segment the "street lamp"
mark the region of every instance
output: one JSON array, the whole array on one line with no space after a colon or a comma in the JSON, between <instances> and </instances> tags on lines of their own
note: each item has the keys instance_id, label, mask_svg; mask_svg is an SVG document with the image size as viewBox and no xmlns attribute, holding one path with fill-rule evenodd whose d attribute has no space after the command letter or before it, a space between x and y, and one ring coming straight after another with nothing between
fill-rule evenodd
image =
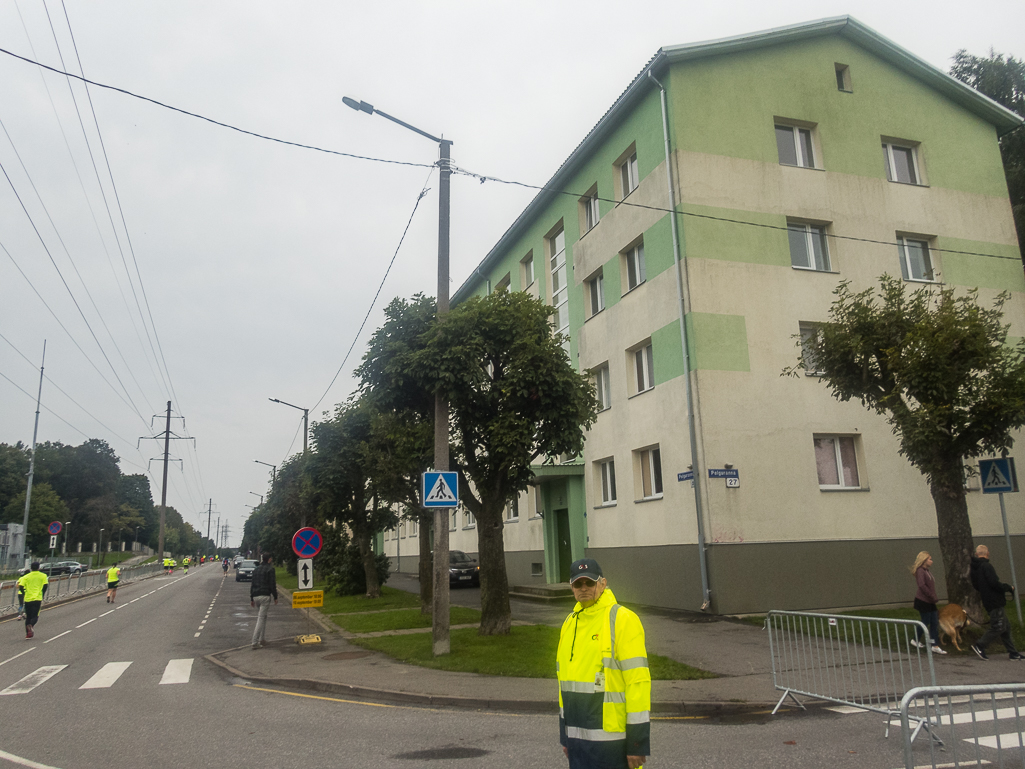
<instances>
[{"instance_id":1,"label":"street lamp","mask_svg":"<svg viewBox=\"0 0 1025 769\"><path fill-rule=\"evenodd\" d=\"M439 194L438 267L437 288L437 317L440 322L449 312L449 241L450 219L450 149L453 142L432 135L375 108L371 104L344 96L342 102L352 109L372 115L377 114L437 143L440 151L438 165L440 169ZM434 515L433 607L433 655L438 656L450 653L449 616L450 609L448 561L449 541L448 508L435 508ZM434 471L449 471L449 403L440 392L435 395Z\"/></svg>"},{"instance_id":2,"label":"street lamp","mask_svg":"<svg viewBox=\"0 0 1025 769\"><path fill-rule=\"evenodd\" d=\"M102 534L105 529L100 527L98 538L99 539L98 546L100 561L101 564L104 561L102 547Z\"/></svg>"},{"instance_id":3,"label":"street lamp","mask_svg":"<svg viewBox=\"0 0 1025 769\"><path fill-rule=\"evenodd\" d=\"M137 548L137 544L138 532L139 527L137 526L136 525L135 530L133 545L133 553L136 552Z\"/></svg>"},{"instance_id":4,"label":"street lamp","mask_svg":"<svg viewBox=\"0 0 1025 769\"><path fill-rule=\"evenodd\" d=\"M276 480L276 466L259 460L254 460L255 463L258 463L272 468L272 487Z\"/></svg>"},{"instance_id":5,"label":"street lamp","mask_svg":"<svg viewBox=\"0 0 1025 769\"><path fill-rule=\"evenodd\" d=\"M69 538L69 529L72 521L64 522L65 532L65 545L64 543L65 556L69 555L69 544L68 546Z\"/></svg>"},{"instance_id":6,"label":"street lamp","mask_svg":"<svg viewBox=\"0 0 1025 769\"><path fill-rule=\"evenodd\" d=\"M264 499L263 495L254 492L248 492L251 494L260 497L261 502L260 503L262 506Z\"/></svg>"},{"instance_id":7,"label":"street lamp","mask_svg":"<svg viewBox=\"0 0 1025 769\"><path fill-rule=\"evenodd\" d=\"M304 455L308 448L308 417L309 409L301 407L273 398L269 398L270 401L291 407L302 411L304 415Z\"/></svg>"}]
</instances>

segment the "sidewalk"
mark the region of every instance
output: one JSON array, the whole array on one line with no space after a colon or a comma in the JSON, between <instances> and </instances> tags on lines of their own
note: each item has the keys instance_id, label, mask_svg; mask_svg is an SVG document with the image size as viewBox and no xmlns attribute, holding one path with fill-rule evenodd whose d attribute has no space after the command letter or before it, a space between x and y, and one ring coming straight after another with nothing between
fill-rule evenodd
<instances>
[{"instance_id":1,"label":"sidewalk","mask_svg":"<svg viewBox=\"0 0 1025 769\"><path fill-rule=\"evenodd\" d=\"M372 701L432 707L458 707L526 712L557 712L557 686L555 680L484 676L478 674L440 671L399 663L382 654L369 651L347 641L342 630L320 616L323 643L299 646L291 636L270 641L265 648L253 651L248 645L208 655L207 659L240 678L256 683L311 690ZM781 694L773 688L767 635L761 628L735 621L691 614L648 611L638 610L645 629L648 651L718 674L720 678L692 681L653 681L652 686L652 713L659 715L712 715L772 710ZM991 663L983 663L972 657L936 657L937 680L944 684L972 684L1020 681L1025 673L1025 663L1007 661L1004 655L993 655ZM511 599L513 620L559 625L571 608ZM478 591L452 591L452 604L472 605ZM417 583L407 575L397 574L389 582L390 586L413 591ZM291 600L287 591L280 589L283 602Z\"/></svg>"}]
</instances>

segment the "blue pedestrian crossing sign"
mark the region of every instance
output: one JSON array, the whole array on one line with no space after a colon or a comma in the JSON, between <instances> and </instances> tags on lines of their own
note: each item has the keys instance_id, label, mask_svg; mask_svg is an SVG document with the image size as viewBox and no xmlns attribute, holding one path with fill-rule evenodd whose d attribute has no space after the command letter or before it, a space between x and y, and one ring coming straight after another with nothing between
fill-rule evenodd
<instances>
[{"instance_id":1,"label":"blue pedestrian crossing sign","mask_svg":"<svg viewBox=\"0 0 1025 769\"><path fill-rule=\"evenodd\" d=\"M458 476L456 472L424 472L423 477L423 508L454 508L458 506Z\"/></svg>"},{"instance_id":2,"label":"blue pedestrian crossing sign","mask_svg":"<svg viewBox=\"0 0 1025 769\"><path fill-rule=\"evenodd\" d=\"M1013 458L1007 458L980 460L979 465L983 494L1018 492L1018 487L1016 473Z\"/></svg>"}]
</instances>

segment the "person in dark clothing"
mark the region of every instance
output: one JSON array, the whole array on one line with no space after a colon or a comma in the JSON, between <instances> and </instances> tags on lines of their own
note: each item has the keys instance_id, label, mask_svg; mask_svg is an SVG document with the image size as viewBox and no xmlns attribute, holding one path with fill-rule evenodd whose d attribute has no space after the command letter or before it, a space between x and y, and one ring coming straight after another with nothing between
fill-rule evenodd
<instances>
[{"instance_id":1,"label":"person in dark clothing","mask_svg":"<svg viewBox=\"0 0 1025 769\"><path fill-rule=\"evenodd\" d=\"M276 586L276 574L272 564L272 556L264 553L261 565L254 570L251 585L251 606L258 608L258 614L252 642L252 648L256 649L264 646L267 616L271 599L277 604L278 600L278 594Z\"/></svg>"},{"instance_id":2,"label":"person in dark clothing","mask_svg":"<svg viewBox=\"0 0 1025 769\"><path fill-rule=\"evenodd\" d=\"M986 649L988 645L999 638L1007 651L1011 660L1021 660L1025 659L1016 649L1011 638L1010 625L1005 612L1006 600L1005 593L1014 593L1013 586L1000 582L993 565L988 561L989 551L985 545L979 545L976 549L976 554L972 557L970 577L973 585L979 592L984 607L989 613L991 627L977 643L972 645L972 650L983 660L988 660Z\"/></svg>"}]
</instances>

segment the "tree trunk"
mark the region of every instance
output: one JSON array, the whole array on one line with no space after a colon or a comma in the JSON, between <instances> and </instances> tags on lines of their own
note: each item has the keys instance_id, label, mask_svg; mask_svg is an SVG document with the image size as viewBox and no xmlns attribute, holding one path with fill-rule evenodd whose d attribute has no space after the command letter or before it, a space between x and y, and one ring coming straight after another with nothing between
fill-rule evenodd
<instances>
[{"instance_id":1,"label":"tree trunk","mask_svg":"<svg viewBox=\"0 0 1025 769\"><path fill-rule=\"evenodd\" d=\"M965 609L973 621L983 621L986 616L978 593L972 585L970 579L971 557L974 553L974 545L964 486L963 472L960 460L956 460L942 473L934 473L929 485L937 515L939 545L944 564L948 601L959 604Z\"/></svg>"},{"instance_id":2,"label":"tree trunk","mask_svg":"<svg viewBox=\"0 0 1025 769\"><path fill-rule=\"evenodd\" d=\"M508 635L511 628L511 615L508 579L506 569L504 545L504 501L496 502L484 499L480 513L476 514L479 554L482 616L478 635Z\"/></svg>"},{"instance_id":3,"label":"tree trunk","mask_svg":"<svg viewBox=\"0 0 1025 769\"><path fill-rule=\"evenodd\" d=\"M371 535L367 532L360 532L356 535L365 574L366 588L366 598L379 598L381 594L381 587L377 575L375 555L371 546Z\"/></svg>"},{"instance_id":4,"label":"tree trunk","mask_svg":"<svg viewBox=\"0 0 1025 769\"><path fill-rule=\"evenodd\" d=\"M420 609L422 615L431 615L433 607L433 576L432 553L432 529L433 515L424 515L420 514L418 524L419 562L419 588L421 605Z\"/></svg>"}]
</instances>

